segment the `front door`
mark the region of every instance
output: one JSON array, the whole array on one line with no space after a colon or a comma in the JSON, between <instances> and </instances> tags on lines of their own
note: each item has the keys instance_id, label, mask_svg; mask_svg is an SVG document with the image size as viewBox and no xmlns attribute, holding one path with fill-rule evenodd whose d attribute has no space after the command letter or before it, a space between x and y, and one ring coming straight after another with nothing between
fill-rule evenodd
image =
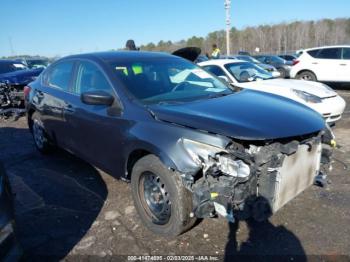
<instances>
[{"instance_id":1,"label":"front door","mask_svg":"<svg viewBox=\"0 0 350 262\"><path fill-rule=\"evenodd\" d=\"M70 146L78 155L107 172L112 172L121 154L119 154L122 142L120 132L122 124L121 115L111 114L109 112L110 106L102 105L89 105L82 102L80 96L83 92L102 90L108 92L117 98L115 91L100 67L95 63L88 61L82 61L78 63L74 81L71 92L72 94L67 101L67 109L64 117L69 126L70 140Z\"/></svg>"},{"instance_id":2,"label":"front door","mask_svg":"<svg viewBox=\"0 0 350 262\"><path fill-rule=\"evenodd\" d=\"M340 64L340 69L339 69L341 73L341 81L348 82L350 82L350 47L346 48L343 48L342 59L339 64Z\"/></svg>"}]
</instances>

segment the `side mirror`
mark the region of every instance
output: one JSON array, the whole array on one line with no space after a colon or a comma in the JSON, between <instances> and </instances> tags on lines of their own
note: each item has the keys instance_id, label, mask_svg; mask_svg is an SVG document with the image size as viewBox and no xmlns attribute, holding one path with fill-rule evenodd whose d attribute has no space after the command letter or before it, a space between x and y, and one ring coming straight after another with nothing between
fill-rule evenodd
<instances>
[{"instance_id":1,"label":"side mirror","mask_svg":"<svg viewBox=\"0 0 350 262\"><path fill-rule=\"evenodd\" d=\"M230 84L230 81L227 76L221 75L223 76L218 76L220 79L225 80L223 81L229 84Z\"/></svg>"},{"instance_id":2,"label":"side mirror","mask_svg":"<svg viewBox=\"0 0 350 262\"><path fill-rule=\"evenodd\" d=\"M114 97L110 94L104 91L89 91L81 94L81 101L86 104L91 105L104 105L108 106L112 105L114 101Z\"/></svg>"},{"instance_id":3,"label":"side mirror","mask_svg":"<svg viewBox=\"0 0 350 262\"><path fill-rule=\"evenodd\" d=\"M272 74L273 78L279 78L281 76L280 72L276 71L273 71Z\"/></svg>"}]
</instances>

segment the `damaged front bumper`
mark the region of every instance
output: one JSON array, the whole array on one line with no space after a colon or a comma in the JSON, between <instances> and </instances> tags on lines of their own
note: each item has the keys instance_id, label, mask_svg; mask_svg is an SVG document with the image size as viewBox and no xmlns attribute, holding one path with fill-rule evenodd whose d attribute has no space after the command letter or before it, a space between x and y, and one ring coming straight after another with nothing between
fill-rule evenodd
<instances>
[{"instance_id":1,"label":"damaged front bumper","mask_svg":"<svg viewBox=\"0 0 350 262\"><path fill-rule=\"evenodd\" d=\"M329 165L331 154L321 161L322 151L322 143L329 143L329 138L325 139L326 130L316 134L285 140L251 142L247 141L232 141L225 149L221 149L207 145L197 144L193 141L183 140L184 146L192 159L201 167L199 172L195 175L183 175L183 181L185 185L193 194L193 215L200 218L213 217L220 215L232 222L236 219L244 219L251 217L259 221L266 219L307 188L313 184L323 165Z\"/></svg>"}]
</instances>

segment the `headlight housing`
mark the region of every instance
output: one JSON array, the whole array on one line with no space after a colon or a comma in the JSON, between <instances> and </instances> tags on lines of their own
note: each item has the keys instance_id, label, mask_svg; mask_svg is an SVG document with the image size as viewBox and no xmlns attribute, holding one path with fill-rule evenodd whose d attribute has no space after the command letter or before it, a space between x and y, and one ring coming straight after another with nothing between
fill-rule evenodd
<instances>
[{"instance_id":1,"label":"headlight housing","mask_svg":"<svg viewBox=\"0 0 350 262\"><path fill-rule=\"evenodd\" d=\"M198 166L203 166L205 171L212 166L217 167L221 172L229 176L244 178L247 178L250 174L250 167L245 163L241 160L231 157L225 149L218 147L195 141L186 139L182 140L185 149L189 155Z\"/></svg>"},{"instance_id":2,"label":"headlight housing","mask_svg":"<svg viewBox=\"0 0 350 262\"><path fill-rule=\"evenodd\" d=\"M220 152L226 152L226 150L222 148L203 143L187 139L182 139L182 142L186 151L193 160L193 161L199 165L202 165L203 161L205 162L209 161L209 157L215 158L215 155Z\"/></svg>"},{"instance_id":3,"label":"headlight housing","mask_svg":"<svg viewBox=\"0 0 350 262\"><path fill-rule=\"evenodd\" d=\"M321 98L317 96L304 91L293 89L293 92L300 98L307 102L312 103L320 103L322 102Z\"/></svg>"},{"instance_id":4,"label":"headlight housing","mask_svg":"<svg viewBox=\"0 0 350 262\"><path fill-rule=\"evenodd\" d=\"M327 85L323 83L320 83L321 87L322 86L329 91L335 92L334 91L332 88Z\"/></svg>"}]
</instances>

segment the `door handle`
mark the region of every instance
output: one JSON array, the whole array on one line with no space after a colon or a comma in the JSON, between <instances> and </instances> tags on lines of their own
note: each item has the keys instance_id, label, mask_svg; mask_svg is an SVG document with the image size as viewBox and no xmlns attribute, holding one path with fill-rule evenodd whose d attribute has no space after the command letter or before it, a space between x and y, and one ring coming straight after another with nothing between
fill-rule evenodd
<instances>
[{"instance_id":1,"label":"door handle","mask_svg":"<svg viewBox=\"0 0 350 262\"><path fill-rule=\"evenodd\" d=\"M346 64L340 64L338 65L344 66L348 65Z\"/></svg>"},{"instance_id":2,"label":"door handle","mask_svg":"<svg viewBox=\"0 0 350 262\"><path fill-rule=\"evenodd\" d=\"M318 63L319 62L314 62L311 64L317 65Z\"/></svg>"}]
</instances>

